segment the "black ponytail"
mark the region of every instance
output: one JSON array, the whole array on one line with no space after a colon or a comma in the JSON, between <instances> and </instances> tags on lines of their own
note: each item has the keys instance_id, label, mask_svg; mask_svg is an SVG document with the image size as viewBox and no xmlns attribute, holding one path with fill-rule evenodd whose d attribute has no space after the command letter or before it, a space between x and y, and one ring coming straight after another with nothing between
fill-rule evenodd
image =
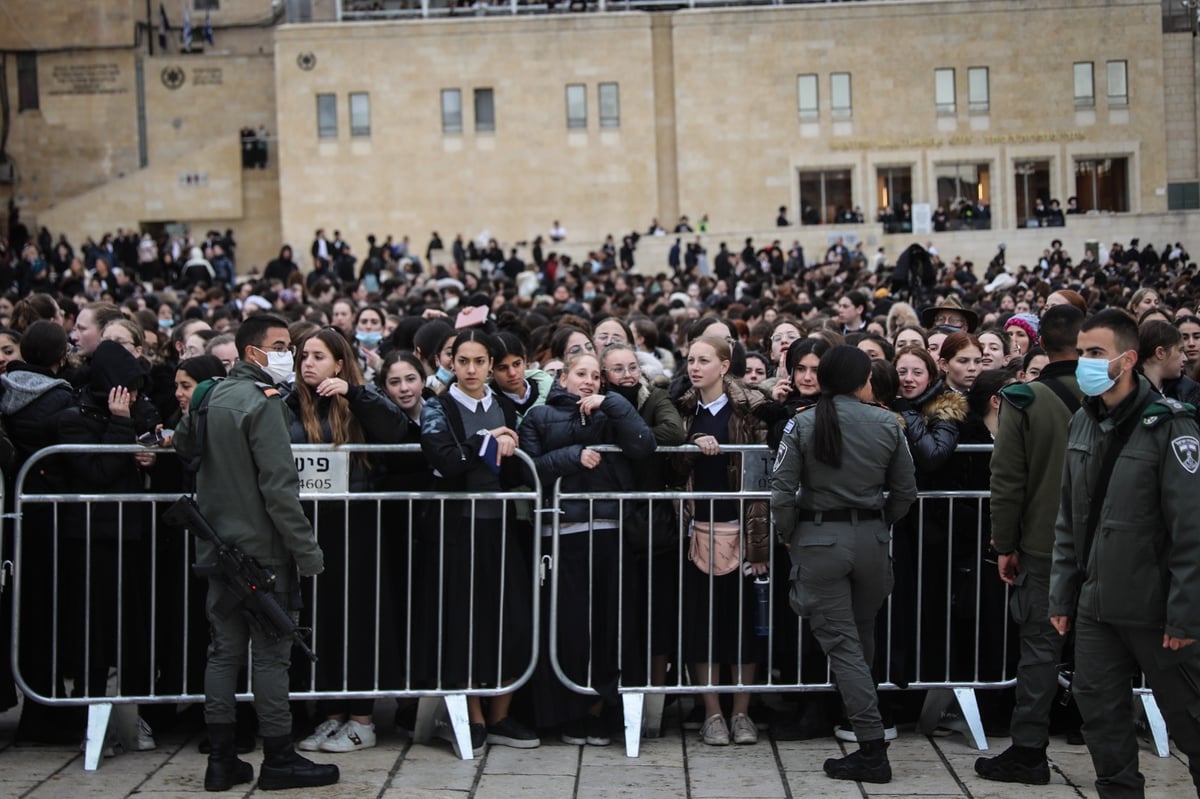
<instances>
[{"instance_id":1,"label":"black ponytail","mask_svg":"<svg viewBox=\"0 0 1200 799\"><path fill-rule=\"evenodd\" d=\"M834 398L839 395L852 394L866 383L871 374L871 360L867 354L854 346L840 345L830 349L821 359L818 368L818 380L821 387L821 396L815 409L813 444L814 456L816 460L833 468L840 468L842 460L842 440Z\"/></svg>"}]
</instances>

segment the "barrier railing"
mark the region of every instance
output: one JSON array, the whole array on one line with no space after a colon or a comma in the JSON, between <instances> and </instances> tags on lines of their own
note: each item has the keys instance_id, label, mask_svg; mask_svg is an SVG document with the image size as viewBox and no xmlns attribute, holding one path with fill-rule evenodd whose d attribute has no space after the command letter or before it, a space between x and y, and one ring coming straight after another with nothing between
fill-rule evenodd
<instances>
[{"instance_id":1,"label":"barrier railing","mask_svg":"<svg viewBox=\"0 0 1200 799\"><path fill-rule=\"evenodd\" d=\"M624 712L627 755L637 756L644 725L653 737L660 726L664 696L673 694L835 691L825 656L802 620L796 617L787 602L790 559L771 528L767 612L770 624L758 643L746 634L753 621L746 605L754 600L748 577L734 594L733 650L737 664L766 663L766 672L747 681L736 667L729 682L703 664L726 663L713 658L713 622L719 615L713 578L691 565L681 504L736 502L737 510L719 517L745 519L748 504L770 500L768 481L773 456L765 446L721 446L721 453L739 453L743 459L742 491L714 492L679 491L567 493L556 480L551 506L557 509L570 502L619 502L621 525L616 529L589 528L568 535L588 537L587 553L596 551L596 541L611 536L620 553L616 578L588 568L587 597L597 594L596 575L613 583L619 600L617 640L585 642L590 656L585 671L562 663L564 634L572 638L567 647L580 647L579 631L558 623L564 601L579 601L577 588L564 600L556 569L549 598L550 658L556 675L571 689L582 694L601 695L604 677L615 668ZM989 560L988 491L923 491L907 518L893 527L892 549L895 585L877 619L875 670L880 690L947 690L956 698L971 742L979 751L988 749L975 691L1014 687L1017 647L1009 645L1016 628L1009 618L1007 587L997 577L995 560ZM657 551L631 553L624 528L629 503L653 525L655 503L670 503L676 510L669 545ZM691 623L708 628L701 674L686 674L685 613L693 613ZM1166 731L1150 691L1140 693L1159 754L1166 757ZM696 617L688 582L708 585L705 612ZM669 650L654 640L655 620L668 619L673 631ZM561 549L560 513L546 533L556 563ZM698 455L699 449L691 446L659 447L658 454ZM991 445L962 445L958 454L990 454ZM654 660L666 655L676 667L670 678ZM745 551L745 527L739 530L739 551ZM663 590L656 590L655 582L675 580ZM602 452L620 452L616 447L595 447ZM606 661L606 667L596 669L596 657ZM630 622L640 625L630 634Z\"/></svg>"},{"instance_id":2,"label":"barrier railing","mask_svg":"<svg viewBox=\"0 0 1200 799\"><path fill-rule=\"evenodd\" d=\"M614 687L623 704L627 754L636 757L643 728L657 732L666 694L834 691L824 654L787 603L787 553L770 534L765 635L755 635L753 596L746 586L732 593L737 608L718 619L714 577L689 574L688 537L679 508L699 505L712 520L736 504L732 517L743 518L750 502L769 502L770 452L764 447L721 447L742 456L742 491L665 491L569 494L556 484L548 509L530 457L517 450L528 471L527 487L505 492L503 504L492 495L428 491L349 491L350 458L421 458L419 446L296 446L294 450L304 486L301 496L327 558L325 575L306 584L304 620L320 661L293 660L293 699L420 699L414 739L430 739L441 702L461 756L471 757L467 697L506 694L529 681L539 664L540 580L549 577L549 661L560 680L574 692L595 695ZM194 556L190 535L159 520L183 491L80 493L63 458L129 457L147 451L139 446L56 446L42 451L19 471L14 498L12 669L17 685L34 702L89 706L86 768L95 769L113 705L201 702L207 623L204 613L204 582L190 574ZM946 689L955 692L974 745L987 749L974 691L1014 685L1006 592L986 557L987 491L924 492L892 540L897 585L878 617L877 676L881 689ZM580 584L566 598L560 578L564 537L577 536L586 572L585 625L561 629L565 602L580 603ZM716 630L733 641L731 661L767 665L761 676L685 675L687 651L704 652L695 662L715 663ZM614 603L616 635L595 643L591 607L602 588ZM513 591L508 563L527 567L527 607L513 610L522 623L504 624L504 603L523 591ZM1165 726L1149 688L1140 695L1161 757L1168 755ZM562 507L571 502L588 503L586 530L562 533ZM496 611L477 587L477 567L500 570ZM476 551L482 519L501 532L499 554ZM700 638L684 643L698 626L684 616L688 596L703 596ZM643 548L633 552L624 526L632 515L644 517ZM605 500L617 500L618 520L597 526L594 508ZM597 546L617 552L613 572L592 569ZM474 621L485 610L499 620L490 639L481 639ZM524 634L514 666L506 667L505 638ZM476 671L478 646L493 649L495 671ZM550 555L542 558L543 510L551 511ZM582 636L586 661L563 662L565 645L578 646ZM660 454L697 454L696 447L660 448ZM672 529L665 543L654 538L665 517ZM654 513L665 502L676 515ZM422 458L412 471L429 475Z\"/></svg>"},{"instance_id":3,"label":"barrier railing","mask_svg":"<svg viewBox=\"0 0 1200 799\"><path fill-rule=\"evenodd\" d=\"M301 624L309 627L318 662L293 658L292 699L412 698L444 701L456 744L463 757L472 757L466 697L508 694L528 681L537 667L539 614L537 566L540 560L541 487L529 456L518 450L529 486L505 492L503 502L491 494L421 491L349 491L351 459L421 457L419 445L329 447L293 446L301 481L301 498L326 557L326 572L316 580L306 581ZM203 702L202 675L208 628L204 612L205 581L191 576L194 548L187 531L167 525L159 517L183 491L148 493L127 485L121 493L69 493L72 471L63 458L111 459L111 467L126 457L133 476L133 456L148 450L124 445L81 446L61 445L42 450L22 468L16 480L12 667L17 686L32 700L51 705L89 706L86 768L96 768L113 704ZM426 741L433 733L436 702L422 701L413 738ZM174 457L170 450L155 449L158 458ZM238 700L250 699L248 681Z\"/></svg>"}]
</instances>

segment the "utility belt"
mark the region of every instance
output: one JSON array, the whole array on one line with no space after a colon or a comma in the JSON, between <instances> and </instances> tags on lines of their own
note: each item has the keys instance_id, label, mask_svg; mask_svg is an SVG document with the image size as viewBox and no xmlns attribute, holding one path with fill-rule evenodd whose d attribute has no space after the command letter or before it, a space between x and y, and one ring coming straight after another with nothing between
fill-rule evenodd
<instances>
[{"instance_id":1,"label":"utility belt","mask_svg":"<svg viewBox=\"0 0 1200 799\"><path fill-rule=\"evenodd\" d=\"M819 524L831 522L847 522L856 523L868 520L881 520L883 516L882 511L875 509L850 509L810 510L803 509L798 511L797 516L799 521Z\"/></svg>"}]
</instances>

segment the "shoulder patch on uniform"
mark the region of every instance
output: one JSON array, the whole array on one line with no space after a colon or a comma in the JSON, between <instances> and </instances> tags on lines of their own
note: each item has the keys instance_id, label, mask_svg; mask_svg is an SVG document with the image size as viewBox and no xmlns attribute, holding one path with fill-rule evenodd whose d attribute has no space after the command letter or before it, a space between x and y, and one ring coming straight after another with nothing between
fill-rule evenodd
<instances>
[{"instance_id":1,"label":"shoulder patch on uniform","mask_svg":"<svg viewBox=\"0 0 1200 799\"><path fill-rule=\"evenodd\" d=\"M1176 458L1182 467L1191 474L1195 474L1200 467L1200 441L1194 436L1181 436L1171 440L1171 448Z\"/></svg>"},{"instance_id":2,"label":"shoulder patch on uniform","mask_svg":"<svg viewBox=\"0 0 1200 799\"><path fill-rule=\"evenodd\" d=\"M795 419L793 418L786 423L784 429L784 433L790 433L794 429L795 425Z\"/></svg>"},{"instance_id":3,"label":"shoulder patch on uniform","mask_svg":"<svg viewBox=\"0 0 1200 799\"><path fill-rule=\"evenodd\" d=\"M1014 383L1003 388L1000 392L1001 397L1015 407L1019 409L1024 409L1032 405L1036 398L1036 394L1032 386L1024 383Z\"/></svg>"},{"instance_id":4,"label":"shoulder patch on uniform","mask_svg":"<svg viewBox=\"0 0 1200 799\"><path fill-rule=\"evenodd\" d=\"M788 452L788 447L786 443L781 442L773 466L772 471L778 471L782 464ZM792 422L788 422L789 426L793 423Z\"/></svg>"},{"instance_id":5,"label":"shoulder patch on uniform","mask_svg":"<svg viewBox=\"0 0 1200 799\"><path fill-rule=\"evenodd\" d=\"M265 397L276 397L280 396L279 390L273 385L257 381L254 384L258 387Z\"/></svg>"},{"instance_id":6,"label":"shoulder patch on uniform","mask_svg":"<svg viewBox=\"0 0 1200 799\"><path fill-rule=\"evenodd\" d=\"M1164 396L1149 405L1143 410L1142 422L1145 427L1152 427L1173 416L1189 416L1195 413L1194 407L1190 405Z\"/></svg>"}]
</instances>

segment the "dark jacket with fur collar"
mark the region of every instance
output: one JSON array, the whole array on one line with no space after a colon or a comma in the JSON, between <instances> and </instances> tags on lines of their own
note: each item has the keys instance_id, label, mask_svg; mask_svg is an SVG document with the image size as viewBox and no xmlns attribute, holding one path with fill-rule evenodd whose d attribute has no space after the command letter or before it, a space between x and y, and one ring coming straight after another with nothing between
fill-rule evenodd
<instances>
[{"instance_id":1,"label":"dark jacket with fur collar","mask_svg":"<svg viewBox=\"0 0 1200 799\"><path fill-rule=\"evenodd\" d=\"M948 464L958 443L961 424L967 419L968 405L965 396L950 389L940 380L922 395L910 401L899 400L895 409L903 416L906 435L917 470L918 480L923 488L931 487L928 480Z\"/></svg>"}]
</instances>

